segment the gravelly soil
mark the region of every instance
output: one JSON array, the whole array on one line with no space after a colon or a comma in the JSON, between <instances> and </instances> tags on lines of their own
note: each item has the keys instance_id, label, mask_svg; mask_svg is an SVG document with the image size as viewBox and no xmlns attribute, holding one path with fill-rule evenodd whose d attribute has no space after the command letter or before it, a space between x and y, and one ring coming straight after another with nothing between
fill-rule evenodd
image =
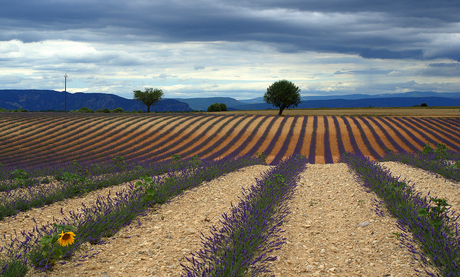
<instances>
[{"instance_id":1,"label":"gravelly soil","mask_svg":"<svg viewBox=\"0 0 460 277\"><path fill-rule=\"evenodd\" d=\"M399 232L394 219L389 216L379 217L374 212L373 193L367 193L356 181L346 165L338 163L329 165L309 164L302 175L294 196L289 205L292 212L284 226L287 243L275 253L279 258L269 266L276 276L415 276L414 269L423 270L392 233ZM189 191L152 211L146 216L139 218L140 226L136 223L123 229L103 245L87 245L82 247L75 257L77 261L55 266L53 271L46 273L50 276L179 276L182 271L181 263L186 263L185 257L191 257L190 253L201 249L200 233L209 234L211 225L218 225L222 213L230 211L230 203L236 204L241 193L241 188L251 186L269 166L252 166L221 177ZM63 207L76 209L80 206L73 199L66 202L56 203L43 209L35 209L44 213L34 215L49 220L51 206ZM444 178L436 178L430 181L430 186L439 187L439 194L443 193ZM6 219L13 224L15 220L23 220L16 228L26 229L28 225L23 223L25 215L21 214L14 219ZM90 254L95 252L100 252L91 259L77 259L82 255ZM404 165L394 164L394 170L399 167L403 172L410 171ZM27 276L44 276L45 274L32 271ZM370 224L364 227L358 225L366 222ZM7 227L2 223L1 228L5 232ZM82 203L90 200L78 199ZM92 200L95 195L87 195Z\"/></svg>"}]
</instances>

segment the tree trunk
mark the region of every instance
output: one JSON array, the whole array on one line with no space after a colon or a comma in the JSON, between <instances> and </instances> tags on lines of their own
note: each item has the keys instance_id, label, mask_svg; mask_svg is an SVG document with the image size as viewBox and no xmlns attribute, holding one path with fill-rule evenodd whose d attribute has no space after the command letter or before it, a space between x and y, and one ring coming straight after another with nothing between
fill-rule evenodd
<instances>
[{"instance_id":1,"label":"tree trunk","mask_svg":"<svg viewBox=\"0 0 460 277\"><path fill-rule=\"evenodd\" d=\"M150 107L151 106L147 105L147 113L151 112L150 111Z\"/></svg>"},{"instance_id":2,"label":"tree trunk","mask_svg":"<svg viewBox=\"0 0 460 277\"><path fill-rule=\"evenodd\" d=\"M279 114L277 115L281 116L283 111L285 108L284 107L280 107Z\"/></svg>"}]
</instances>

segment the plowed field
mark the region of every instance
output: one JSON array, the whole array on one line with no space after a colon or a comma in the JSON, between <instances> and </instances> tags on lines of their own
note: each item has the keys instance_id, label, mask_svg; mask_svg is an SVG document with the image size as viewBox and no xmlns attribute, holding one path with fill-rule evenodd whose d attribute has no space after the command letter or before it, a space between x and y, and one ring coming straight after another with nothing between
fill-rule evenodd
<instances>
[{"instance_id":1,"label":"plowed field","mask_svg":"<svg viewBox=\"0 0 460 277\"><path fill-rule=\"evenodd\" d=\"M420 150L428 143L433 144L442 143L452 150L460 150L460 118L418 117L377 117L345 116L287 116L192 114L117 114L1 113L0 118L0 164L12 166L18 166L22 164L41 165L72 161L91 161L96 162L120 156L128 160L154 160L169 159L174 153L186 158L197 154L200 158L216 159L225 156L253 155L264 152L269 164L275 164L288 155L299 154L307 156L312 164L336 163L343 152L360 152L376 160L388 149L395 151L411 151Z\"/></svg>"}]
</instances>

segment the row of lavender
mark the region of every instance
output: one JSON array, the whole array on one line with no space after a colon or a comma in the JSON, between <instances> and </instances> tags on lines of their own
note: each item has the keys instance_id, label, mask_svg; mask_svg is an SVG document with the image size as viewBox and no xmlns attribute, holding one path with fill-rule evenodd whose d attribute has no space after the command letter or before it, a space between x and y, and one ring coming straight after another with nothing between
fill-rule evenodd
<instances>
[{"instance_id":1,"label":"row of lavender","mask_svg":"<svg viewBox=\"0 0 460 277\"><path fill-rule=\"evenodd\" d=\"M99 164L81 164L74 162L70 164L66 164L52 167L45 171L42 167L34 171L33 168L27 171L23 170L15 170L9 175L7 170L3 178L9 176L13 178L0 180L0 188L3 192L0 197L0 220L8 216L12 216L24 211L42 206L73 197L78 197L85 193L112 186L138 179L144 176L160 175L170 171L179 170L187 166L196 162L196 158L181 160L176 159L154 163L127 163L120 157L113 160L109 163ZM29 178L29 172L33 175Z\"/></svg>"},{"instance_id":2,"label":"row of lavender","mask_svg":"<svg viewBox=\"0 0 460 277\"><path fill-rule=\"evenodd\" d=\"M179 134L186 133L181 139L163 146L164 142L160 141L153 142L147 139L140 141L135 131L142 125L130 129L130 134L122 133L118 130L110 132L96 132L87 137L85 133L79 133L77 137L72 137L72 134L68 134L72 139L71 143L66 142L64 138L58 142L45 148L37 146L31 148L35 151L25 153L18 158L25 158L31 154L37 154L41 152L47 152L45 159L47 163L51 163L61 160L69 160L73 159L82 160L90 160L94 163L100 162L108 156L122 156L128 160L136 160L140 161L151 160L159 160L167 158L174 154L182 151L181 156L194 155L200 155L206 151L198 151L209 147L208 143L229 123L232 127L230 132L249 116L230 117L226 116L210 115L203 116L177 115L170 118L161 117L154 124L150 123L148 128L154 128L157 124L162 130L162 137L169 137L173 138ZM5 164L12 165L16 165L20 162L13 162L19 157L16 156L2 160ZM188 139L193 135L202 127L208 125L203 132L207 136L197 136L193 139ZM107 142L107 138L111 138L108 143L116 141L116 146L109 145L105 146L98 145L102 141ZM77 146L86 149L84 153L76 152L68 149ZM191 149L190 147L203 137L207 139ZM211 133L210 130L218 124L221 124L216 132ZM217 146L226 137L224 137L212 145ZM187 130L191 125L198 123L194 128ZM177 128L186 122L186 125L179 129ZM128 121L131 123L137 123L138 119L136 122ZM121 124L124 122L116 121ZM28 166L32 165L29 161ZM186 144L182 143L187 140ZM249 126L247 123L245 127Z\"/></svg>"},{"instance_id":3,"label":"row of lavender","mask_svg":"<svg viewBox=\"0 0 460 277\"><path fill-rule=\"evenodd\" d=\"M156 160L169 158L172 154L182 152L181 156L204 155L212 152L209 158L217 158L226 155L236 157L244 150L250 155L263 151L265 155L270 155L274 158L271 164L276 164L287 155L296 154L306 155L311 163L315 163L316 153L323 153L323 149L317 150L324 147L324 159L326 163L334 163L333 156L338 156L346 151L344 142L349 140L353 152L366 154L380 160L384 150L403 151L419 151L427 142L433 144L442 143L453 150L460 151L460 121L450 118L344 117L328 117L324 116L320 128L324 127L324 140L319 141L319 117L294 117L289 127L285 127L289 118L252 116L214 115L175 115L143 117L121 115L117 117L94 117L94 126L135 124L129 133L121 132L118 127L108 132L101 130L91 131L73 130L92 125L82 118L76 118L77 124L69 118L64 119L72 126L72 131L60 130L51 127L59 122L57 119L47 124L43 123L36 131L28 131L19 137L15 131L3 138L6 147L0 149L0 161L6 166L20 166L28 159L28 165L39 164L52 164L60 161L83 160L103 161L107 157L123 156L126 160ZM149 140L146 134L154 134L156 129L162 129L162 137L172 141L179 134L184 135L183 139L170 143ZM295 125L299 120L303 122L300 127L300 134L297 139L293 134ZM336 141L331 141L331 126L334 125ZM271 139L266 149L258 150L267 139ZM219 134L225 126L231 126L225 135ZM313 126L311 133L306 133L307 123ZM338 153L331 153L331 143L337 148ZM288 131L287 138L280 142L280 136ZM195 134L199 129L207 126L200 136ZM142 125L146 124L151 127L140 132ZM279 127L275 131L273 125L280 120ZM230 143L222 143L229 137L233 138ZM250 143L255 144L251 149L244 149ZM236 145L240 145L234 152L229 150ZM265 129L261 131L261 126L268 121ZM295 149L293 153L287 153L290 147ZM49 136L57 136L56 142ZM252 131L249 136L245 136L248 130ZM241 126L241 130L237 133L235 129ZM51 144L44 146L45 140ZM256 135L259 139L253 142ZM259 120L258 125L253 122ZM52 129L46 131L47 126ZM280 150L275 151L281 145Z\"/></svg>"},{"instance_id":4,"label":"row of lavender","mask_svg":"<svg viewBox=\"0 0 460 277\"><path fill-rule=\"evenodd\" d=\"M460 152L449 150L445 144L437 144L435 148L433 148L428 144L424 146L423 150L413 153L402 152L396 153L391 152L384 156L380 161L397 161L403 163L439 174L448 179L458 182L460 182Z\"/></svg>"},{"instance_id":5,"label":"row of lavender","mask_svg":"<svg viewBox=\"0 0 460 277\"><path fill-rule=\"evenodd\" d=\"M210 146L209 142L228 124L233 127L227 133L229 136L239 124L250 116L225 116L209 115L189 116L180 115L171 117L173 118L167 122L166 128L162 129L162 137L170 137L172 138L178 134L186 133L182 139L168 144L165 148L159 141L155 142L147 140L139 144L134 131L133 134L121 134L114 136L116 134L106 133L102 134L96 133L88 137L78 140L78 145L85 149L84 153L68 150L68 147L74 147L77 142L67 143L61 140L60 143L51 145L46 158L46 163L52 163L61 160L69 160L73 159L84 160L92 160L92 163L97 163L102 161L106 156L122 156L128 160L134 160L141 161L152 160L154 161L167 158L174 154L182 151L181 156L205 154L211 148L219 146L226 137L224 136ZM20 161L14 162L18 157L15 156L10 158L3 160L5 166L20 166ZM99 141L105 140L108 136L111 141L117 141L117 146L102 146L98 145ZM193 139L189 139L197 130L205 125L209 126L202 132L208 134L205 136L197 136ZM258 117L253 117L243 128L244 131ZM208 132L217 124L221 125L216 132L212 133ZM203 137L207 139L192 148L190 147ZM43 148L36 147L36 154L47 150ZM185 132L188 127L196 123L199 123L194 128ZM185 122L187 124L180 129L175 129ZM161 118L157 124L162 123L166 118ZM219 158L218 154L212 158ZM211 119L215 121L210 125ZM84 143L88 142L89 147ZM76 141L73 137L71 141ZM135 143L135 147L130 146ZM30 154L25 154L24 158ZM150 124L151 129L154 125ZM29 162L27 166L32 165ZM231 155L234 157L238 155Z\"/></svg>"},{"instance_id":6,"label":"row of lavender","mask_svg":"<svg viewBox=\"0 0 460 277\"><path fill-rule=\"evenodd\" d=\"M96 162L114 153L114 149L120 146L128 147L139 139L136 130L143 126L147 126L150 128L163 128L166 124L168 127L167 132L169 132L181 124L188 121L188 126L202 119L208 119L202 122L202 125L214 117L205 117L177 116L169 116L133 117L123 116L108 118L93 118L92 122L84 121L81 126L76 126L72 125L72 131L62 130L52 130L45 132L41 129L40 138L31 140L35 135L29 136L29 132L20 137L25 141L9 140L8 148L1 152L4 156L9 153L4 151L13 151L14 155L1 159L4 164L16 165L21 163L22 159L26 160L32 155L39 155L44 159L27 162L29 166L40 162L50 164L60 160L68 161L73 159L82 160L92 160ZM18 145L28 151L17 152L14 145ZM130 125L130 133L123 132L122 127ZM117 147L110 146L106 144L117 141ZM122 149L117 149L117 156L121 156L123 153ZM109 125L113 130L107 131L102 128ZM83 152L74 150L75 146L85 151ZM85 130L77 129L85 126L90 127ZM59 126L65 126L63 122L59 122ZM43 145L47 142L53 142L48 145ZM53 126L53 123L49 123L48 126ZM141 144L141 148L147 146ZM30 142L26 141L29 137ZM12 135L14 138L14 131Z\"/></svg>"},{"instance_id":7,"label":"row of lavender","mask_svg":"<svg viewBox=\"0 0 460 277\"><path fill-rule=\"evenodd\" d=\"M277 259L269 254L280 248L285 241L280 235L283 222L289 211L287 203L292 196L301 172L305 170L307 158L303 156L291 156L269 171L264 173L263 178L257 181L256 185L243 192L243 196L238 204L232 208L231 214L223 214L220 222L221 228L212 227L211 236L207 237L202 236L203 249L192 254L192 258L187 258L191 265L183 265L184 271L183 276L256 276L262 273L270 272L268 262Z\"/></svg>"},{"instance_id":8,"label":"row of lavender","mask_svg":"<svg viewBox=\"0 0 460 277\"><path fill-rule=\"evenodd\" d=\"M261 160L254 157L245 156L237 159L223 159L212 163L195 159L181 168L168 172L166 177L145 177L143 181L131 186L125 191L120 192L113 198L109 196L105 199L100 196L93 207L82 207L82 213L71 213L60 221L34 228L32 232L25 230L18 236L10 241L6 247L2 249L0 264L2 267L1 276L24 276L30 265L40 270L50 269L56 262L64 260L71 260L80 245L87 242L94 244L101 243L101 237L112 237L120 228L131 223L138 215L143 214L153 205L162 204L185 190L198 186L204 181L209 181L219 176L249 165L260 164ZM64 240L62 235L58 240L59 231L68 236L69 243L60 243Z\"/></svg>"},{"instance_id":9,"label":"row of lavender","mask_svg":"<svg viewBox=\"0 0 460 277\"><path fill-rule=\"evenodd\" d=\"M383 215L383 206L394 216L398 219L398 226L402 231L400 238L402 242L425 267L425 273L431 276L460 276L460 239L459 226L457 222L459 216L449 209L446 200L433 197L428 199L415 192L414 186L410 186L391 175L389 171L381 168L376 162L372 162L361 154L352 154L348 153L342 156L342 161L347 163L356 173L363 186L376 193L378 197L376 213Z\"/></svg>"}]
</instances>

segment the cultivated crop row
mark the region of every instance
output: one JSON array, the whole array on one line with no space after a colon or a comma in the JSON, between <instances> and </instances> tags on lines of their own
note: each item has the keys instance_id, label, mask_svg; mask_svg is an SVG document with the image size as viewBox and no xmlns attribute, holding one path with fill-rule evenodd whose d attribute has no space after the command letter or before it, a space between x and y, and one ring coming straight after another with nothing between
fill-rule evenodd
<instances>
[{"instance_id":1,"label":"cultivated crop row","mask_svg":"<svg viewBox=\"0 0 460 277\"><path fill-rule=\"evenodd\" d=\"M375 162L371 161L360 153L356 154L348 153L342 156L342 161L346 162L356 173L360 181L368 189L376 193L378 197L377 212L383 216L383 206L390 214L398 219L398 226L402 232L398 234L402 242L417 259L422 262L425 267L425 273L431 276L460 276L460 238L457 211L451 211L446 200L431 196L427 198L416 192L414 186L410 186L391 175L389 171L383 169ZM412 155L412 159L420 159L420 153L419 156ZM432 167L428 168L435 171L439 167ZM405 153L403 157L408 158L410 154Z\"/></svg>"},{"instance_id":2,"label":"cultivated crop row","mask_svg":"<svg viewBox=\"0 0 460 277\"><path fill-rule=\"evenodd\" d=\"M115 197L99 198L94 206L81 208L81 212L72 212L62 220L34 228L32 232L25 230L13 237L2 250L1 263L3 276L24 276L30 266L40 270L50 269L56 262L71 258L76 249L82 244L88 242L92 244L98 244L102 237L111 237L122 227L131 223L134 218L143 213L153 205L160 205L184 191L197 186L204 182L243 167L260 163L260 159L248 157L242 157L238 159L222 159L216 162L208 162L195 159L180 162L175 155L176 166L170 166L165 176L150 176L152 172L143 172L149 176L144 176L143 181L130 186L128 190L119 192ZM125 181L124 173L115 176L119 179L118 183ZM47 195L41 198L49 198ZM35 197L40 198L40 194Z\"/></svg>"},{"instance_id":3,"label":"cultivated crop row","mask_svg":"<svg viewBox=\"0 0 460 277\"><path fill-rule=\"evenodd\" d=\"M299 175L305 168L307 158L300 156L295 157L291 156L265 174L262 179L258 181L256 186L252 186L249 190L244 192L242 199L232 210L230 215L223 214L222 226L219 228L213 227L211 236L202 238L203 248L195 253L188 259L190 266L184 266L185 272L182 276L254 276L266 272L271 272L268 268L268 262L277 259L269 254L280 248L285 242L280 235L283 222L289 211L287 201L292 197Z\"/></svg>"},{"instance_id":4,"label":"cultivated crop row","mask_svg":"<svg viewBox=\"0 0 460 277\"><path fill-rule=\"evenodd\" d=\"M380 160L385 161L397 161L441 175L446 178L460 183L460 152L450 150L443 144L437 144L434 150L428 143L422 150L415 153L399 152L401 153L389 153Z\"/></svg>"},{"instance_id":5,"label":"cultivated crop row","mask_svg":"<svg viewBox=\"0 0 460 277\"><path fill-rule=\"evenodd\" d=\"M2 123L6 126L0 130L0 162L3 166L16 167L35 165L48 165L76 160L99 162L122 155L125 159L141 161L168 159L173 154L179 154L185 157L191 157L195 155L216 158L227 156L252 155L263 152L267 157L268 164L276 164L286 156L300 154L308 157L311 163L337 163L344 152L361 153L374 159L379 159L389 150L396 152L409 152L420 151L428 143L435 145L441 143L456 151L460 151L460 124L457 119L449 118L366 117L306 116L284 117L274 116L194 115L156 115L121 114L72 116L61 114L28 116L11 114Z\"/></svg>"}]
</instances>

